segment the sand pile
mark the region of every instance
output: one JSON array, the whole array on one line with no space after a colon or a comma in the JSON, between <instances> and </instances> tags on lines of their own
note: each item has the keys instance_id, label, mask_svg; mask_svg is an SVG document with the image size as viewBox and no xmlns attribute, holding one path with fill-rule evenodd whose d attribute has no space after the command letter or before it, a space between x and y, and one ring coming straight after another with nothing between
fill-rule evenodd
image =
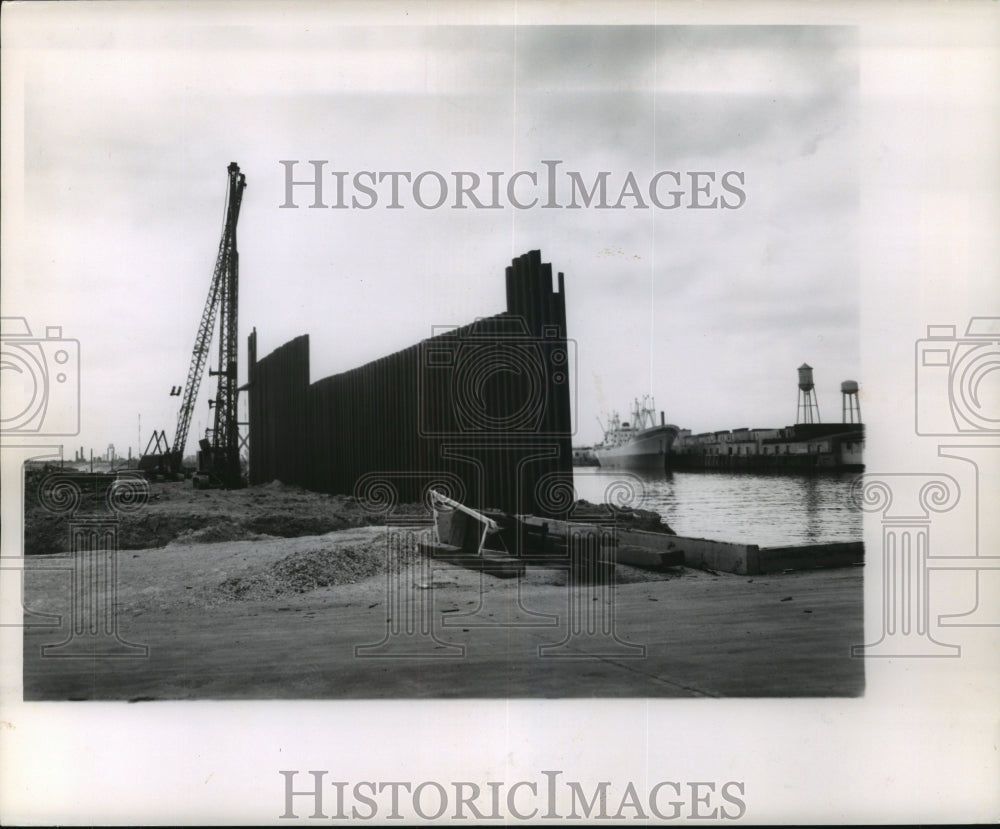
<instances>
[{"instance_id":1,"label":"sand pile","mask_svg":"<svg viewBox=\"0 0 1000 829\"><path fill-rule=\"evenodd\" d=\"M387 565L387 549L385 536L377 536L368 541L359 539L348 543L331 543L320 548L294 552L264 567L254 567L239 575L225 579L215 590L221 597L232 600L251 600L268 599L291 594L309 592L318 588L355 583L385 572ZM416 552L412 538L404 538L399 549L399 560L404 566L414 559Z\"/></svg>"}]
</instances>

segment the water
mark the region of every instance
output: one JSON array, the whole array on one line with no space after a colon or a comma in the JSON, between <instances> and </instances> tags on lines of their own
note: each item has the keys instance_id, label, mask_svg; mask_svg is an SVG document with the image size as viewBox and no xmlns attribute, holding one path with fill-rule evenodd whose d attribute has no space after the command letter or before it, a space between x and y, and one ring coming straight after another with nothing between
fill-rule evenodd
<instances>
[{"instance_id":1,"label":"water","mask_svg":"<svg viewBox=\"0 0 1000 829\"><path fill-rule=\"evenodd\" d=\"M624 472L587 467L574 468L574 481L578 497L596 503L607 501L626 505L616 499L636 484L644 493L641 504L633 501L632 505L658 512L678 535L768 546L862 540L862 512L851 502L850 489L858 473L828 473L813 475L768 475L720 472Z\"/></svg>"}]
</instances>

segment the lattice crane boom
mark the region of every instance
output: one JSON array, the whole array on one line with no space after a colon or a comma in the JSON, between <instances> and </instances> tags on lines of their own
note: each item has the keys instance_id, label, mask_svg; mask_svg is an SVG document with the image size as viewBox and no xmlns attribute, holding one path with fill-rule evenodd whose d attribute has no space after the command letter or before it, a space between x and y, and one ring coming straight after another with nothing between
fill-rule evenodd
<instances>
[{"instance_id":1,"label":"lattice crane boom","mask_svg":"<svg viewBox=\"0 0 1000 829\"><path fill-rule=\"evenodd\" d=\"M243 194L246 184L244 175L240 173L238 165L234 162L227 167L229 175L226 218L212 280L196 336L178 417L172 452L174 469L179 472L188 437L191 419L211 347L212 331L221 307L223 311L223 328L220 340L220 371L229 374L229 356L231 351L233 368L235 374L236 329L237 273L236 228ZM235 413L236 380L233 376L233 408ZM218 396L217 395L216 420L216 434L219 428Z\"/></svg>"},{"instance_id":2,"label":"lattice crane boom","mask_svg":"<svg viewBox=\"0 0 1000 829\"><path fill-rule=\"evenodd\" d=\"M235 195L230 201L224 237L226 260L220 287L220 326L218 384L215 407L215 426L213 434L213 470L217 478L227 486L239 486L241 475L239 459L238 411L238 253L236 241L236 227L246 179L233 162L229 167L231 192L235 188Z\"/></svg>"},{"instance_id":3,"label":"lattice crane boom","mask_svg":"<svg viewBox=\"0 0 1000 829\"><path fill-rule=\"evenodd\" d=\"M223 256L221 247L214 275L196 336L194 348L180 408L178 414L177 426L172 450L175 455L182 457L187 441L194 404L198 394L208 357L214 325L217 318L219 305L219 276L222 272Z\"/></svg>"}]
</instances>

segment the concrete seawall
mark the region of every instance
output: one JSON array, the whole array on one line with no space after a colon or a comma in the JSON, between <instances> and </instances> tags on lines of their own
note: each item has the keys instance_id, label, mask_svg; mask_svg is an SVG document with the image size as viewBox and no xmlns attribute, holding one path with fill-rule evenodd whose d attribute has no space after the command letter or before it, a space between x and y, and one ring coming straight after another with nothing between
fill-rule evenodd
<instances>
[{"instance_id":1,"label":"concrete seawall","mask_svg":"<svg viewBox=\"0 0 1000 829\"><path fill-rule=\"evenodd\" d=\"M786 571L851 566L864 563L864 542L840 542L838 543L810 544L763 548L758 551L758 573L762 574Z\"/></svg>"},{"instance_id":2,"label":"concrete seawall","mask_svg":"<svg viewBox=\"0 0 1000 829\"><path fill-rule=\"evenodd\" d=\"M837 542L761 548L757 545L735 543L638 531L618 530L619 542L644 547L672 548L683 552L685 566L746 575L755 575L795 570L851 566L864 562L864 546L862 542Z\"/></svg>"}]
</instances>

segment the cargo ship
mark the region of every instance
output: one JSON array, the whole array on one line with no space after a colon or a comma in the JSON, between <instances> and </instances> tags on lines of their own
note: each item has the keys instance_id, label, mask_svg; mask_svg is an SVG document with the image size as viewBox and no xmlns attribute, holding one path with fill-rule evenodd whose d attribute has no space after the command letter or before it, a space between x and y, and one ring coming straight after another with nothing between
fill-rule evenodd
<instances>
[{"instance_id":1,"label":"cargo ship","mask_svg":"<svg viewBox=\"0 0 1000 829\"><path fill-rule=\"evenodd\" d=\"M664 413L660 411L660 423L656 423L655 405L651 396L635 399L630 422L621 422L618 413L612 414L606 427L602 426L604 430L604 442L592 448L601 468L651 470L665 470L667 463L667 458L679 429L675 425L664 424Z\"/></svg>"}]
</instances>

